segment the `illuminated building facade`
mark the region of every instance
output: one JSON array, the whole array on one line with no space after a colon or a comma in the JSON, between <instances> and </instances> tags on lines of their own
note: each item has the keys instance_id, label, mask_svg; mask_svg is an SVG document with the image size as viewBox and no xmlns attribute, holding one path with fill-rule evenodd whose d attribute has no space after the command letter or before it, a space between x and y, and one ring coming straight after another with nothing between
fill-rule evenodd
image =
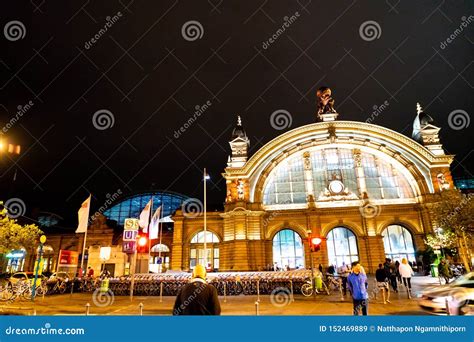
<instances>
[{"instance_id":1,"label":"illuminated building facade","mask_svg":"<svg viewBox=\"0 0 474 342\"><path fill-rule=\"evenodd\" d=\"M266 144L252 156L248 156L249 141L240 118L233 132L230 143L232 153L223 174L227 184L224 212L207 213L207 260L211 268L221 271L264 270L275 264L281 268L307 268L311 265L308 236L318 236L323 238L321 250L313 255L315 265L342 264L358 260L372 273L387 256L397 261L404 257L414 262L418 251L425 249L423 237L433 229L429 209L434 193L454 187L449 168L454 156L445 154L438 137L439 129L418 105L411 138L387 128L364 122L340 121L336 112L319 115L320 121L285 132ZM171 253L171 269L188 270L198 262L204 262L203 216L188 215L179 209L173 217L174 225Z\"/></svg>"}]
</instances>

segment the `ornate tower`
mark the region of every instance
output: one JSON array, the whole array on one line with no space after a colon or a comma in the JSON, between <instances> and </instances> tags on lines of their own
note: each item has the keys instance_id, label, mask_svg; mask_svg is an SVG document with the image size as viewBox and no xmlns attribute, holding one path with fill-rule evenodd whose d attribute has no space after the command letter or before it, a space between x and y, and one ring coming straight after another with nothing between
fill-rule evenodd
<instances>
[{"instance_id":1,"label":"ornate tower","mask_svg":"<svg viewBox=\"0 0 474 342\"><path fill-rule=\"evenodd\" d=\"M230 143L229 141L232 153L230 157L229 155L227 166L231 168L244 166L248 158L248 149L250 142L242 125L241 118L239 115L237 119L237 125L233 128L232 135Z\"/></svg>"},{"instance_id":2,"label":"ornate tower","mask_svg":"<svg viewBox=\"0 0 474 342\"><path fill-rule=\"evenodd\" d=\"M413 126L412 138L424 146L434 154L437 155L443 155L445 154L439 139L439 134L440 128L434 125L434 121L431 116L425 113L419 103L417 103L417 115L414 121Z\"/></svg>"}]
</instances>

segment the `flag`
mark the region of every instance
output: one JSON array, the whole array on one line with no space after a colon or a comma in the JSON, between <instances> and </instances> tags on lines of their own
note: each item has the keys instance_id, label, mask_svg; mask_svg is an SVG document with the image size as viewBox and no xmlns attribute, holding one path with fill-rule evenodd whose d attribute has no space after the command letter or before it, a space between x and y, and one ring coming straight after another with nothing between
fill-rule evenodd
<instances>
[{"instance_id":1,"label":"flag","mask_svg":"<svg viewBox=\"0 0 474 342\"><path fill-rule=\"evenodd\" d=\"M79 210L78 211L78 226L76 230L76 233L84 233L87 231L90 208L91 196L91 194L82 204Z\"/></svg>"},{"instance_id":2,"label":"flag","mask_svg":"<svg viewBox=\"0 0 474 342\"><path fill-rule=\"evenodd\" d=\"M140 214L139 219L139 225L142 229L144 233L147 233L148 229L150 214L151 213L152 199L150 199L150 200Z\"/></svg>"},{"instance_id":3,"label":"flag","mask_svg":"<svg viewBox=\"0 0 474 342\"><path fill-rule=\"evenodd\" d=\"M158 237L159 230L160 214L161 210L161 206L159 207L158 207L153 216L151 220L149 236L149 239L157 239Z\"/></svg>"}]
</instances>

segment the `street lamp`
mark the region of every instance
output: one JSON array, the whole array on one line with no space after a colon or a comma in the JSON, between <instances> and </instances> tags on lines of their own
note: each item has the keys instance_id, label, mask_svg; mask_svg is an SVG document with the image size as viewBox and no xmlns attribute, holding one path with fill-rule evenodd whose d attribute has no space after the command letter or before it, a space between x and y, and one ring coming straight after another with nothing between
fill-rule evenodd
<instances>
[{"instance_id":1,"label":"street lamp","mask_svg":"<svg viewBox=\"0 0 474 342\"><path fill-rule=\"evenodd\" d=\"M205 167L203 173L204 194L204 265L207 270L207 198L206 187L206 183L210 178L209 174L207 172Z\"/></svg>"}]
</instances>

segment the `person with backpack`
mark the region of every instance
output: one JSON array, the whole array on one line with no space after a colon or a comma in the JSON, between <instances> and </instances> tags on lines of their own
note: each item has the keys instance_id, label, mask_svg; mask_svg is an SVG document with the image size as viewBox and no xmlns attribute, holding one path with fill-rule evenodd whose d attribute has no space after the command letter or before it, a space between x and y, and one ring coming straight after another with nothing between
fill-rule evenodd
<instances>
[{"instance_id":1,"label":"person with backpack","mask_svg":"<svg viewBox=\"0 0 474 342\"><path fill-rule=\"evenodd\" d=\"M221 309L216 288L206 282L206 268L202 265L196 265L194 269L191 281L180 289L177 295L173 310L173 315L220 315Z\"/></svg>"}]
</instances>

